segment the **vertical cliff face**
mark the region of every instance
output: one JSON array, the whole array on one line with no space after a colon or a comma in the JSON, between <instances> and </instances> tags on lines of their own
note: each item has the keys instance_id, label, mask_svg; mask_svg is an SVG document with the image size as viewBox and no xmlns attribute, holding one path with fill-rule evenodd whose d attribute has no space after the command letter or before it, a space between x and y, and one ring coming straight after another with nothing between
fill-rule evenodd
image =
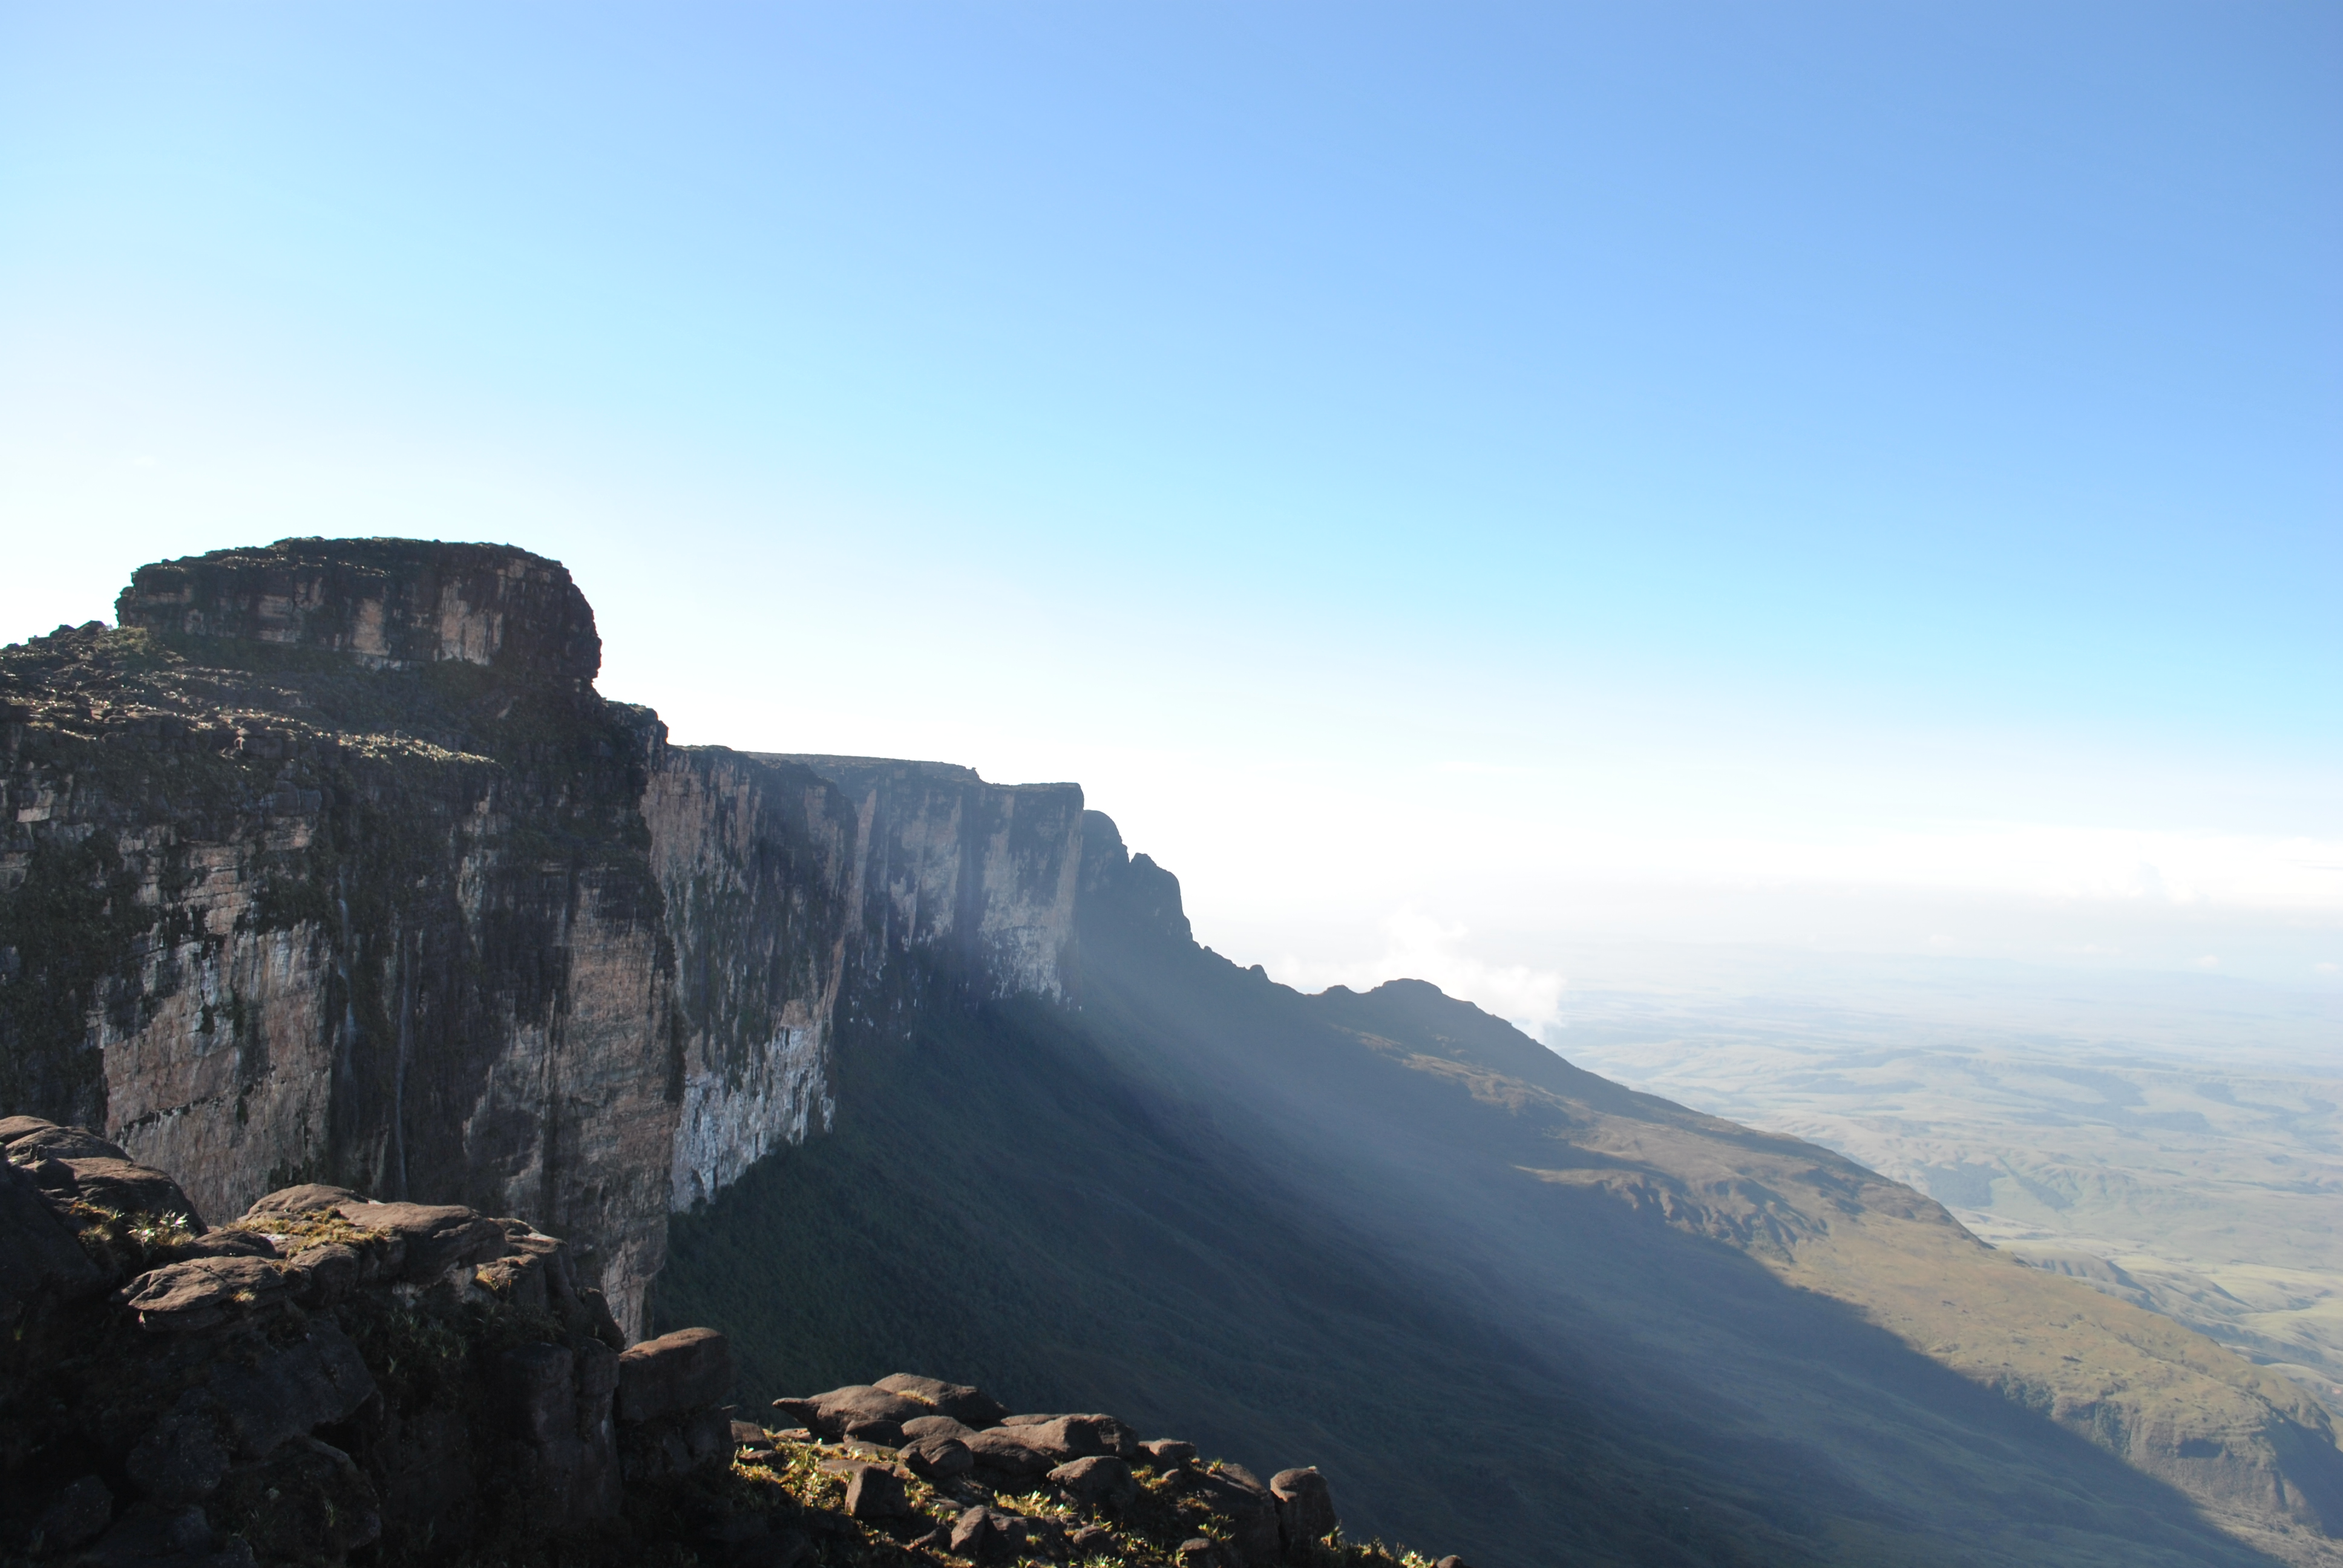
<instances>
[{"instance_id":1,"label":"vertical cliff face","mask_svg":"<svg viewBox=\"0 0 2343 1568\"><path fill-rule=\"evenodd\" d=\"M841 1006L871 1008L939 976L960 997L1070 994L1082 800L1075 786L992 787L960 767L669 747L654 715L595 695L600 648L590 608L559 564L500 546L302 539L143 567L118 602L120 628L92 624L0 652L0 1109L98 1127L142 1161L174 1171L206 1214L236 1213L270 1188L319 1180L379 1195L528 1214L569 1239L631 1332L665 1251L665 1214L713 1196L763 1155L831 1125L833 1030Z\"/></svg>"},{"instance_id":2,"label":"vertical cliff face","mask_svg":"<svg viewBox=\"0 0 2343 1568\"><path fill-rule=\"evenodd\" d=\"M679 1211L712 1197L765 1155L832 1124L832 1042L840 1005L879 1006L907 967L978 998L1030 991L1061 1000L1069 991L1082 808L1074 785L990 786L970 769L940 764L669 748L643 799L675 956L684 1061L669 1201Z\"/></svg>"},{"instance_id":3,"label":"vertical cliff face","mask_svg":"<svg viewBox=\"0 0 2343 1568\"><path fill-rule=\"evenodd\" d=\"M683 1036L680 1113L673 1150L669 1201L678 1210L711 1197L771 1150L829 1128L833 1113L829 1067L833 1018L847 959L860 824L843 795L808 769L718 749L672 749L651 778L642 803L676 958L677 993Z\"/></svg>"},{"instance_id":4,"label":"vertical cliff face","mask_svg":"<svg viewBox=\"0 0 2343 1568\"><path fill-rule=\"evenodd\" d=\"M990 785L967 768L938 763L805 755L769 757L770 763L799 765L830 782L852 802L860 834L851 896L858 907L868 972L875 980L890 954L917 954L950 969L982 995L1004 996L1029 991L1061 1000L1067 994L1074 949L1073 910L1080 875L1083 806L1081 787L1072 784Z\"/></svg>"},{"instance_id":5,"label":"vertical cliff face","mask_svg":"<svg viewBox=\"0 0 2343 1568\"><path fill-rule=\"evenodd\" d=\"M89 626L0 652L7 806L0 869L0 1086L10 1109L99 1126L142 1161L168 1165L208 1213L235 1213L273 1185L321 1179L376 1194L542 1215L600 1265L615 1308L631 1327L662 1255L678 1066L669 952L639 799L662 747L655 719L591 695L598 652L590 611L558 564L489 547L295 542L146 568L122 599L123 629Z\"/></svg>"},{"instance_id":6,"label":"vertical cliff face","mask_svg":"<svg viewBox=\"0 0 2343 1568\"><path fill-rule=\"evenodd\" d=\"M563 567L508 547L388 539L337 540L302 538L262 548L229 550L143 566L116 602L117 625L162 632L216 637L341 652L371 668L410 668L450 659L493 668L517 679L553 683L582 692L599 668L600 645L590 608Z\"/></svg>"}]
</instances>

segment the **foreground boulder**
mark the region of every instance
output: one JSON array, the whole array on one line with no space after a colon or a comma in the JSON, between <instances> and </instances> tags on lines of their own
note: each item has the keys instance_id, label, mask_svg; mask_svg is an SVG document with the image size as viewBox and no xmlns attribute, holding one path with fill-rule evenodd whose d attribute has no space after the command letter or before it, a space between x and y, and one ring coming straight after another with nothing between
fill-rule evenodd
<instances>
[{"instance_id":1,"label":"foreground boulder","mask_svg":"<svg viewBox=\"0 0 2343 1568\"><path fill-rule=\"evenodd\" d=\"M1009 1413L1004 1407L972 1386L955 1384L930 1378L898 1373L880 1379L872 1387L883 1392L908 1397L940 1414L977 1430L1000 1423Z\"/></svg>"},{"instance_id":2,"label":"foreground boulder","mask_svg":"<svg viewBox=\"0 0 2343 1568\"><path fill-rule=\"evenodd\" d=\"M0 1333L14 1328L25 1314L44 1305L55 1306L76 1301L102 1288L106 1276L84 1251L75 1229L28 1177L13 1164L0 1163Z\"/></svg>"},{"instance_id":3,"label":"foreground boulder","mask_svg":"<svg viewBox=\"0 0 2343 1568\"><path fill-rule=\"evenodd\" d=\"M277 1190L214 1231L144 1174L110 1191L142 1208L96 1202L96 1182L55 1179L65 1161L120 1163L86 1131L15 1118L0 1131L0 1568L30 1562L88 1568L333 1568L339 1564L537 1562L553 1568L610 1568L652 1562L719 1568L813 1568L818 1563L1224 1568L1403 1568L1389 1551L1342 1543L1325 1479L1312 1469L1280 1471L1271 1487L1173 1439L1145 1441L1108 1414L1013 1414L976 1388L905 1373L776 1403L770 1425L738 1418L732 1345L713 1329L684 1328L628 1348L590 1277L558 1238L463 1207L379 1201L316 1183Z\"/></svg>"},{"instance_id":4,"label":"foreground boulder","mask_svg":"<svg viewBox=\"0 0 2343 1568\"><path fill-rule=\"evenodd\" d=\"M729 1455L728 1420L715 1406L731 1381L721 1335L680 1335L638 1356L637 1404L658 1411L629 1424L618 1410L622 1341L598 1291L579 1278L563 1244L526 1224L454 1206L373 1201L343 1189L307 1185L276 1192L210 1231L167 1175L129 1163L89 1131L17 1117L0 1126L0 1560L79 1553L92 1563L330 1563L367 1547L398 1554L517 1541L618 1516L628 1453L715 1422L715 1440L682 1443L682 1469Z\"/></svg>"},{"instance_id":5,"label":"foreground boulder","mask_svg":"<svg viewBox=\"0 0 2343 1568\"><path fill-rule=\"evenodd\" d=\"M1118 1509L1136 1498L1139 1487L1129 1463L1117 1457L1099 1455L1071 1461L1047 1473L1046 1481L1067 1494L1094 1508Z\"/></svg>"},{"instance_id":6,"label":"foreground boulder","mask_svg":"<svg viewBox=\"0 0 2343 1568\"><path fill-rule=\"evenodd\" d=\"M940 1413L936 1405L907 1394L870 1385L850 1385L800 1400L776 1401L775 1408L816 1434L831 1439L851 1438L894 1446L904 1441L903 1422Z\"/></svg>"},{"instance_id":7,"label":"foreground boulder","mask_svg":"<svg viewBox=\"0 0 2343 1568\"><path fill-rule=\"evenodd\" d=\"M619 1357L618 1412L622 1420L642 1422L715 1404L729 1393L735 1375L728 1341L722 1334L703 1327L679 1331L632 1347Z\"/></svg>"},{"instance_id":8,"label":"foreground boulder","mask_svg":"<svg viewBox=\"0 0 2343 1568\"><path fill-rule=\"evenodd\" d=\"M1182 1563L1192 1568L1271 1568L1271 1564L1383 1561L1383 1548L1345 1545L1327 1479L1315 1468L1283 1469L1266 1485L1241 1464L1200 1462L1195 1445L1168 1437L1141 1441L1125 1423L1105 1414L1011 1414L973 1388L900 1374L772 1403L783 1432L764 1434L769 1447L743 1452L750 1463L787 1465L792 1447L840 1453L819 1468L850 1478L846 1494L857 1518L890 1518L892 1486L863 1478L881 1460L898 1483L909 1483L919 1534L895 1533L930 1553L967 1561L1121 1558L1140 1550L1150 1563ZM920 1508L921 1485L936 1505Z\"/></svg>"},{"instance_id":9,"label":"foreground boulder","mask_svg":"<svg viewBox=\"0 0 2343 1568\"><path fill-rule=\"evenodd\" d=\"M1263 1568L1283 1555L1276 1503L1271 1492L1252 1473L1240 1465L1223 1464L1210 1471L1195 1473L1189 1483L1190 1494L1203 1504L1225 1533L1228 1553L1242 1568Z\"/></svg>"},{"instance_id":10,"label":"foreground boulder","mask_svg":"<svg viewBox=\"0 0 2343 1568\"><path fill-rule=\"evenodd\" d=\"M153 1228L200 1236L206 1229L192 1202L168 1173L131 1161L122 1148L79 1126L62 1126L28 1116L0 1118L0 1158L29 1178L34 1185L69 1211L78 1210L86 1219L99 1211Z\"/></svg>"},{"instance_id":11,"label":"foreground boulder","mask_svg":"<svg viewBox=\"0 0 2343 1568\"><path fill-rule=\"evenodd\" d=\"M1275 1503L1282 1548L1290 1558L1301 1555L1340 1528L1327 1482L1314 1467L1284 1470L1271 1477L1270 1490Z\"/></svg>"}]
</instances>

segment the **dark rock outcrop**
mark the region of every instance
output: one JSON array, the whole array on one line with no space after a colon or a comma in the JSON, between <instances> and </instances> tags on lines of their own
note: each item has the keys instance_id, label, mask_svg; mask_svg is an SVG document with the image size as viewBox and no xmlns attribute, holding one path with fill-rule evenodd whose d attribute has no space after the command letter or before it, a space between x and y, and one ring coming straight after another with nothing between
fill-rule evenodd
<instances>
[{"instance_id":1,"label":"dark rock outcrop","mask_svg":"<svg viewBox=\"0 0 2343 1568\"><path fill-rule=\"evenodd\" d=\"M618 1411L622 1421L642 1422L714 1405L729 1394L735 1376L729 1343L723 1335L707 1328L681 1330L634 1346L618 1357Z\"/></svg>"},{"instance_id":2,"label":"dark rock outcrop","mask_svg":"<svg viewBox=\"0 0 2343 1568\"><path fill-rule=\"evenodd\" d=\"M1282 1546L1288 1558L1305 1558L1312 1546L1335 1531L1339 1523L1326 1481L1315 1468L1297 1468L1281 1472L1271 1477L1270 1491L1274 1500Z\"/></svg>"},{"instance_id":3,"label":"dark rock outcrop","mask_svg":"<svg viewBox=\"0 0 2343 1568\"><path fill-rule=\"evenodd\" d=\"M217 1231L198 1238L156 1217L104 1211L80 1193L40 1191L15 1164L0 1164L0 1271L15 1317L0 1349L0 1553L85 1550L93 1563L334 1563L367 1546L398 1555L533 1543L619 1515L628 1463L655 1483L731 1452L729 1418L715 1405L731 1381L722 1336L688 1331L638 1348L627 1366L629 1409L618 1411L623 1362L599 1295L577 1284L565 1244L520 1222L452 1206L370 1202L345 1190L314 1185L273 1192ZM34 1160L73 1141L15 1119L10 1142Z\"/></svg>"},{"instance_id":4,"label":"dark rock outcrop","mask_svg":"<svg viewBox=\"0 0 2343 1568\"><path fill-rule=\"evenodd\" d=\"M0 652L0 1110L88 1126L111 1151L75 1141L65 1173L103 1206L126 1207L129 1172L77 1168L74 1161L120 1157L170 1172L190 1202L182 1217L236 1215L272 1188L316 1181L383 1198L497 1213L525 1208L578 1241L571 1262L639 1327L641 1294L662 1253L675 1116L671 969L640 803L663 739L652 715L605 702L589 687L599 658L590 611L559 565L504 547L297 540L144 568L120 602L123 630L85 626Z\"/></svg>"},{"instance_id":5,"label":"dark rock outcrop","mask_svg":"<svg viewBox=\"0 0 2343 1568\"><path fill-rule=\"evenodd\" d=\"M26 1312L45 1301L74 1301L103 1288L106 1277L85 1254L67 1220L54 1208L30 1177L11 1163L0 1162L0 1332L13 1328Z\"/></svg>"},{"instance_id":6,"label":"dark rock outcrop","mask_svg":"<svg viewBox=\"0 0 2343 1568\"><path fill-rule=\"evenodd\" d=\"M601 648L591 609L564 567L508 547L394 539L292 538L264 548L226 550L142 567L116 602L118 626L338 652L371 668L405 670L451 660L488 667L515 678L585 689L600 668Z\"/></svg>"},{"instance_id":7,"label":"dark rock outcrop","mask_svg":"<svg viewBox=\"0 0 2343 1568\"><path fill-rule=\"evenodd\" d=\"M1045 1478L1051 1484L1092 1507L1121 1508L1137 1496L1138 1484L1127 1462L1110 1455L1095 1455L1065 1462L1049 1472Z\"/></svg>"},{"instance_id":8,"label":"dark rock outcrop","mask_svg":"<svg viewBox=\"0 0 2343 1568\"><path fill-rule=\"evenodd\" d=\"M900 1374L773 1403L782 1418L853 1454L894 1455L912 1475L965 1504L933 1545L970 1562L1030 1551L1118 1553L1116 1530L1140 1523L1161 1538L1157 1553L1178 1556L1177 1541L1202 1541L1202 1547L1183 1556L1226 1568L1265 1568L1280 1560L1306 1563L1343 1559L1339 1523L1324 1476L1312 1468L1282 1470L1269 1487L1239 1464L1198 1465L1194 1445L1169 1438L1141 1442L1122 1422L1103 1414L1010 1414L973 1388ZM1092 1518L1071 1531L1065 1521L1003 1511L1002 1500L1032 1494L1037 1488ZM839 1466L881 1498L892 1496L892 1483L870 1461L855 1458ZM900 1401L950 1404L962 1414L905 1415ZM891 1503L866 1503L878 1518Z\"/></svg>"},{"instance_id":9,"label":"dark rock outcrop","mask_svg":"<svg viewBox=\"0 0 2343 1568\"><path fill-rule=\"evenodd\" d=\"M972 1562L1162 1563L1189 1538L1207 1540L1217 1568L1262 1568L1275 1554L1278 1503L1305 1509L1313 1535L1288 1540L1288 1560L1329 1568L1402 1568L1391 1553L1334 1542L1331 1501L1315 1470L1280 1473L1275 1503L1240 1466L1198 1466L1191 1444L1138 1441L1125 1424L1102 1413L1012 1417L976 1388L903 1374L776 1404L820 1431L770 1431L722 1405L735 1381L730 1342L707 1328L679 1330L619 1352L615 1326L557 1238L458 1206L372 1201L347 1189L314 1183L275 1191L206 1236L36 1188L22 1170L0 1163L15 1319L0 1347L0 1563L32 1559L99 1568L337 1568L337 1564L530 1561L597 1568L656 1560L753 1568L886 1560L906 1549ZM10 1129L31 1159L70 1141L21 1122Z\"/></svg>"}]
</instances>

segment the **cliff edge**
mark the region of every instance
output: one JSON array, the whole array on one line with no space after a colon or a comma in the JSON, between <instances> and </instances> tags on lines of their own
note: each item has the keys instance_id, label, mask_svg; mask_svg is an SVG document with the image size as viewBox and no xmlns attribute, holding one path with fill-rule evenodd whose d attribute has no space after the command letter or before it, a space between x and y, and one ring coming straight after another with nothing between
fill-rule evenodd
<instances>
[{"instance_id":1,"label":"cliff edge","mask_svg":"<svg viewBox=\"0 0 2343 1568\"><path fill-rule=\"evenodd\" d=\"M205 1212L236 1212L275 1185L324 1181L396 1197L532 1213L570 1241L630 1334L644 1332L646 1293L664 1258L666 1214L709 1199L760 1157L830 1125L830 1039L841 1007L882 1012L945 971L957 996L1066 995L1082 799L1075 786L993 787L956 768L671 747L655 715L594 692L601 649L591 608L560 564L505 545L303 538L143 566L118 599L119 627L64 628L0 655L0 1108L98 1127L140 1159L173 1169Z\"/></svg>"}]
</instances>

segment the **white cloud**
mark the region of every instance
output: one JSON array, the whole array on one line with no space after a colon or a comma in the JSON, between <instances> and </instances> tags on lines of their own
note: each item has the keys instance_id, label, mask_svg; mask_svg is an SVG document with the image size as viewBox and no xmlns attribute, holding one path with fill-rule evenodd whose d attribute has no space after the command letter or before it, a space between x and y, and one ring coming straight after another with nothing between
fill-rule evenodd
<instances>
[{"instance_id":1,"label":"white cloud","mask_svg":"<svg viewBox=\"0 0 2343 1568\"><path fill-rule=\"evenodd\" d=\"M1394 910L1381 922L1386 943L1381 956L1371 960L1312 962L1291 956L1268 968L1275 980L1312 993L1340 983L1362 991L1395 978L1428 980L1450 995L1472 1001L1535 1037L1542 1027L1559 1024L1566 978L1557 972L1522 965L1492 965L1463 950L1470 929L1461 924L1447 925L1409 904Z\"/></svg>"}]
</instances>

